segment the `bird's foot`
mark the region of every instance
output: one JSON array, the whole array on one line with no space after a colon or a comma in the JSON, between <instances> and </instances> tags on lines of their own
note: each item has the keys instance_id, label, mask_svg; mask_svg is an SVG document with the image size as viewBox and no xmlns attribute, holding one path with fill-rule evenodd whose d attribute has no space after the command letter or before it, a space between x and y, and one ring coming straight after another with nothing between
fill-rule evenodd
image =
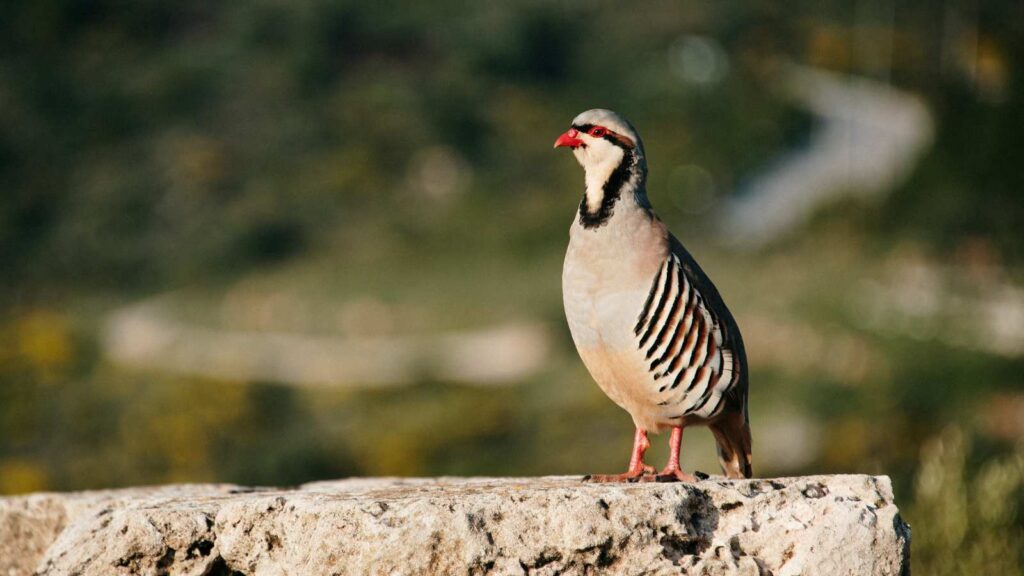
<instances>
[{"instance_id":1,"label":"bird's foot","mask_svg":"<svg viewBox=\"0 0 1024 576\"><path fill-rule=\"evenodd\" d=\"M664 469L658 474L652 477L654 482L678 482L695 483L698 481L697 477L686 473L677 467L673 468L669 467Z\"/></svg>"},{"instance_id":2,"label":"bird's foot","mask_svg":"<svg viewBox=\"0 0 1024 576\"><path fill-rule=\"evenodd\" d=\"M629 483L649 481L654 478L655 469L651 466L647 465L642 466L620 474L593 474L584 476L582 481L590 483Z\"/></svg>"}]
</instances>

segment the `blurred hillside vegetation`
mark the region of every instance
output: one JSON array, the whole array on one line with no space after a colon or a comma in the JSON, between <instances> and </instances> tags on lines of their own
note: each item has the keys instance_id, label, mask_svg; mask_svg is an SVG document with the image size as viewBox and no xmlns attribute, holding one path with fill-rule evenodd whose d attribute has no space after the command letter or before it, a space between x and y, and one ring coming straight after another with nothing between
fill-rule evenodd
<instances>
[{"instance_id":1,"label":"blurred hillside vegetation","mask_svg":"<svg viewBox=\"0 0 1024 576\"><path fill-rule=\"evenodd\" d=\"M575 355L561 314L560 264L583 177L569 156L550 144L580 110L606 106L626 114L644 136L650 167L649 196L662 217L711 273L749 341L756 471L761 475L864 471L891 475L915 535L914 569L936 574L1024 573L1024 15L1019 2L611 2L36 1L5 6L0 20L0 494L182 481L288 484L345 475L427 474L531 475L614 471L624 466L632 431L628 417L594 387ZM772 168L814 145L819 118L787 96L784 81L793 65L866 80L921 101L935 132L923 153L885 191L839 196L770 242L742 246L721 216ZM338 343L359 342L352 354L392 376L332 384L329 361L310 377L315 385L293 385L275 342L318 358ZM709 433L688 433L684 460L690 467L717 473ZM217 357L220 333L237 334L241 359ZM249 371L202 372L201 362L248 363ZM159 310L163 325L124 313ZM126 345L151 361L124 362Z\"/></svg>"}]
</instances>

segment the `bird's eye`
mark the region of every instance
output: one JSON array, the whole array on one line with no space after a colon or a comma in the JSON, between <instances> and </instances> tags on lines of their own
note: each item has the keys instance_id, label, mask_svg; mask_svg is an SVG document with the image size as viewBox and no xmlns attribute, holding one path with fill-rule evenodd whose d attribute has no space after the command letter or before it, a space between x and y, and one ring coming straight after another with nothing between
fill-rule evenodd
<instances>
[{"instance_id":1,"label":"bird's eye","mask_svg":"<svg viewBox=\"0 0 1024 576\"><path fill-rule=\"evenodd\" d=\"M607 132L606 128L600 127L593 127L589 132L590 135L596 137L603 137Z\"/></svg>"}]
</instances>

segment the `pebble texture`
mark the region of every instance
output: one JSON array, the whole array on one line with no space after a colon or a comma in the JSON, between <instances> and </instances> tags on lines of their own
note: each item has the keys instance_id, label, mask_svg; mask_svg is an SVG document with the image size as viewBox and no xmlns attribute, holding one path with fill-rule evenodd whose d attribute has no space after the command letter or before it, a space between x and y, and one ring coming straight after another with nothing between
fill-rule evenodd
<instances>
[{"instance_id":1,"label":"pebble texture","mask_svg":"<svg viewBox=\"0 0 1024 576\"><path fill-rule=\"evenodd\" d=\"M578 477L515 478L359 479L308 484L294 489L247 488L228 485L183 485L122 490L0 498L0 576L45 575L190 575L194 576L392 574L554 574L847 575L909 575L910 530L897 513L888 477L851 475L732 481L714 478L694 484L583 484Z\"/></svg>"}]
</instances>

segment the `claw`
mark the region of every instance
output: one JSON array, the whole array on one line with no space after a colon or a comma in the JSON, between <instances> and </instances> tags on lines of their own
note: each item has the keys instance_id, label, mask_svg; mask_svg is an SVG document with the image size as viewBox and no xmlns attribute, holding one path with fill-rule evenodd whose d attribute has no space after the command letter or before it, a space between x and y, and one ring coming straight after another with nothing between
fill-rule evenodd
<instances>
[{"instance_id":1,"label":"claw","mask_svg":"<svg viewBox=\"0 0 1024 576\"><path fill-rule=\"evenodd\" d=\"M695 476L688 474L677 468L666 468L654 477L656 482L662 483L669 482L676 482L695 483L699 480Z\"/></svg>"},{"instance_id":2,"label":"claw","mask_svg":"<svg viewBox=\"0 0 1024 576\"><path fill-rule=\"evenodd\" d=\"M670 438L670 454L669 461L666 467L658 474L654 478L656 482L680 482L693 483L697 482L697 478L682 471L680 467L680 455L683 429L682 426L677 426L672 429L672 434Z\"/></svg>"},{"instance_id":3,"label":"claw","mask_svg":"<svg viewBox=\"0 0 1024 576\"><path fill-rule=\"evenodd\" d=\"M596 483L647 482L654 478L655 469L643 462L643 457L650 444L645 430L637 428L634 439L634 446L628 471L621 474L607 475L595 474L583 476L582 481Z\"/></svg>"}]
</instances>

